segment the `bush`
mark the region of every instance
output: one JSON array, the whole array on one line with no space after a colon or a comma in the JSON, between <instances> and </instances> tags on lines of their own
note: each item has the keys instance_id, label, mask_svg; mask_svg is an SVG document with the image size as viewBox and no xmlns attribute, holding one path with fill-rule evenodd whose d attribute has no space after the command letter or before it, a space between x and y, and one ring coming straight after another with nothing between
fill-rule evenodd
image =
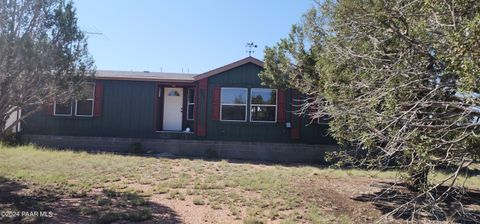
<instances>
[{"instance_id":1,"label":"bush","mask_svg":"<svg viewBox=\"0 0 480 224\"><path fill-rule=\"evenodd\" d=\"M109 212L103 213L98 216L96 220L96 223L103 224L113 223L121 220L125 220L133 222L140 222L148 220L152 218L152 212L148 209L138 209L140 210L136 210L127 212Z\"/></svg>"},{"instance_id":2,"label":"bush","mask_svg":"<svg viewBox=\"0 0 480 224\"><path fill-rule=\"evenodd\" d=\"M136 193L128 192L126 192L121 195L122 199L126 201L130 204L134 206L138 206L147 205L148 203L148 201L146 200L141 196Z\"/></svg>"},{"instance_id":3,"label":"bush","mask_svg":"<svg viewBox=\"0 0 480 224\"><path fill-rule=\"evenodd\" d=\"M12 132L8 132L2 135L4 136L1 136L0 134L0 142L8 146L17 146L22 144L21 138L20 134Z\"/></svg>"},{"instance_id":4,"label":"bush","mask_svg":"<svg viewBox=\"0 0 480 224\"><path fill-rule=\"evenodd\" d=\"M139 210L133 211L126 214L125 216L125 220L128 220L134 222L139 222L148 220L152 218L152 214L150 210L148 209L141 209Z\"/></svg>"},{"instance_id":5,"label":"bush","mask_svg":"<svg viewBox=\"0 0 480 224\"><path fill-rule=\"evenodd\" d=\"M194 198L193 200L193 204L196 205L203 205L206 203L200 198Z\"/></svg>"},{"instance_id":6,"label":"bush","mask_svg":"<svg viewBox=\"0 0 480 224\"><path fill-rule=\"evenodd\" d=\"M96 220L96 223L101 224L106 224L115 222L123 219L123 218L121 213L113 212L106 212L108 213L103 213L98 216Z\"/></svg>"},{"instance_id":7,"label":"bush","mask_svg":"<svg viewBox=\"0 0 480 224\"><path fill-rule=\"evenodd\" d=\"M244 219L243 222L245 224L261 224L265 223L263 221L258 219L254 217L248 217Z\"/></svg>"},{"instance_id":8,"label":"bush","mask_svg":"<svg viewBox=\"0 0 480 224\"><path fill-rule=\"evenodd\" d=\"M108 198L98 198L96 202L97 202L97 205L102 206L108 206L112 204L112 200Z\"/></svg>"},{"instance_id":9,"label":"bush","mask_svg":"<svg viewBox=\"0 0 480 224\"><path fill-rule=\"evenodd\" d=\"M169 192L169 188L161 185L158 185L155 189L154 191L159 194L164 194Z\"/></svg>"},{"instance_id":10,"label":"bush","mask_svg":"<svg viewBox=\"0 0 480 224\"><path fill-rule=\"evenodd\" d=\"M110 197L112 198L117 196L119 194L115 191L110 189L103 189L102 192L105 196Z\"/></svg>"}]
</instances>

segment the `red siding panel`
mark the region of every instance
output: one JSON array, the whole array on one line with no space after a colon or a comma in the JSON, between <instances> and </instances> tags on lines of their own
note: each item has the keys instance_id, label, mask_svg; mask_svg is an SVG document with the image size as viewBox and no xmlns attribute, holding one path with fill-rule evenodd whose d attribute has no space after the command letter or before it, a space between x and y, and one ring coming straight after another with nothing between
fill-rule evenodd
<instances>
[{"instance_id":1,"label":"red siding panel","mask_svg":"<svg viewBox=\"0 0 480 224\"><path fill-rule=\"evenodd\" d=\"M199 88L197 84L194 88L194 104L195 102L194 111L194 131L196 128L196 122L197 124L196 120L198 119L198 105L199 99L198 101L199 97Z\"/></svg>"},{"instance_id":2,"label":"red siding panel","mask_svg":"<svg viewBox=\"0 0 480 224\"><path fill-rule=\"evenodd\" d=\"M157 131L161 130L158 123L159 111L160 102L159 99L159 91L160 87L158 82L155 86L155 94L153 103L154 107L153 120L154 123L153 124L154 130L152 131Z\"/></svg>"},{"instance_id":3,"label":"red siding panel","mask_svg":"<svg viewBox=\"0 0 480 224\"><path fill-rule=\"evenodd\" d=\"M101 116L103 107L103 82L96 82L95 85L94 105L94 114L93 112L94 117L98 117Z\"/></svg>"},{"instance_id":4,"label":"red siding panel","mask_svg":"<svg viewBox=\"0 0 480 224\"><path fill-rule=\"evenodd\" d=\"M45 114L48 115L54 115L54 104L52 103L45 105Z\"/></svg>"},{"instance_id":5,"label":"red siding panel","mask_svg":"<svg viewBox=\"0 0 480 224\"><path fill-rule=\"evenodd\" d=\"M300 116L293 113L291 113L291 122L292 120L291 126L292 124L291 133L291 139L297 140L300 139L300 132L301 122L301 118ZM297 100L299 96L298 92L296 90L292 90L292 97L291 101L292 107L292 111L293 111L297 110L296 106Z\"/></svg>"},{"instance_id":6,"label":"red siding panel","mask_svg":"<svg viewBox=\"0 0 480 224\"><path fill-rule=\"evenodd\" d=\"M184 87L183 89L183 93L182 114L182 130L185 130L187 125L188 119L187 121L188 102L187 104L188 96L188 87Z\"/></svg>"},{"instance_id":7,"label":"red siding panel","mask_svg":"<svg viewBox=\"0 0 480 224\"><path fill-rule=\"evenodd\" d=\"M300 128L298 127L292 127L291 132L291 139L296 140L300 139ZM294 114L293 116L295 116ZM300 124L300 121L299 122Z\"/></svg>"},{"instance_id":8,"label":"red siding panel","mask_svg":"<svg viewBox=\"0 0 480 224\"><path fill-rule=\"evenodd\" d=\"M221 88L219 87L215 87L214 89L213 96L212 119L212 120L216 120L216 121L220 120L220 110L221 92Z\"/></svg>"},{"instance_id":9,"label":"red siding panel","mask_svg":"<svg viewBox=\"0 0 480 224\"><path fill-rule=\"evenodd\" d=\"M208 80L209 79L206 78L199 80L199 91L197 95L198 99L196 106L198 105L198 115L195 120L196 124L196 132L197 136L206 136L206 118L207 110L206 112L207 106L207 100L208 84Z\"/></svg>"},{"instance_id":10,"label":"red siding panel","mask_svg":"<svg viewBox=\"0 0 480 224\"><path fill-rule=\"evenodd\" d=\"M278 106L277 111L277 122L280 123L284 123L285 121L285 91L283 90L278 90L277 95L277 102Z\"/></svg>"}]
</instances>

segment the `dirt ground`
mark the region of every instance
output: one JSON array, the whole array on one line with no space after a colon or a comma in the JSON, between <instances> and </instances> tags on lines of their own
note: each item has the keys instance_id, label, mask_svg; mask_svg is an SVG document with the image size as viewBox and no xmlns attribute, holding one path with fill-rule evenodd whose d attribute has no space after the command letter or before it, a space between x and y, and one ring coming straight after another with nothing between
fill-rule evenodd
<instances>
[{"instance_id":1,"label":"dirt ground","mask_svg":"<svg viewBox=\"0 0 480 224\"><path fill-rule=\"evenodd\" d=\"M324 206L320 209L329 213L346 214L352 217L356 217L363 222L370 222L379 217L381 214L372 203L356 201L352 199L364 193L371 193L381 190L374 187L370 187L369 185L376 182L374 179L360 178L352 178L349 180L343 180L344 185L339 183L340 180L327 180L322 183L304 182L295 184L305 193L301 195L303 200ZM191 205L191 197L184 200L169 200L162 196L154 196L151 201L167 206L173 209L184 223L243 223L243 221L238 219L226 212L226 209L213 209L206 205ZM275 220L268 220L269 223L281 223L285 220L277 219Z\"/></svg>"},{"instance_id":2,"label":"dirt ground","mask_svg":"<svg viewBox=\"0 0 480 224\"><path fill-rule=\"evenodd\" d=\"M104 154L94 154L38 150L34 148L0 148L0 223L221 223L407 223L409 217L408 210L394 217L386 215L411 197L410 192L400 184L393 185L397 171L369 171L350 169L334 169L298 164L293 165L267 164L239 161L161 158ZM443 219L435 220L428 216L418 217L417 221L423 223L477 223L480 219L480 194L479 177L476 173L467 183L469 188L462 200L462 205L458 204L457 198L453 198L440 205L447 213ZM456 219L459 208L470 215L468 219ZM21 211L30 212L25 214L14 213Z\"/></svg>"},{"instance_id":3,"label":"dirt ground","mask_svg":"<svg viewBox=\"0 0 480 224\"><path fill-rule=\"evenodd\" d=\"M349 216L351 220L345 220L345 224L351 221L359 223L370 223L377 222L384 212L372 201L357 200L363 195L374 195L382 190L382 184L385 180L366 177L351 177L347 178L327 178L317 181L311 180L294 183L300 190L302 200L319 206L322 212L330 217L323 217L318 223L338 222L338 219L328 219L334 217ZM34 217L22 219L21 223L90 223L92 220L88 213L79 214L74 211L82 202L93 201L96 196L101 194L100 190L83 197L58 197L48 193L45 189L38 189L34 186L30 186L4 180L0 189L0 201L3 207L14 206L19 209L40 208L45 211L54 211L53 217ZM153 213L153 218L141 223L248 223L229 213L227 208L213 208L207 204L201 205L196 205L192 203L194 196L187 195L181 200L169 199L167 194L154 194L148 198L150 202L142 207L148 207ZM407 221L399 219L395 220L380 220L381 223L403 223ZM287 223L283 218L265 220L269 223ZM129 205L119 205L121 210L129 210ZM299 221L304 217L296 217L300 218L294 223L307 223L307 221ZM16 223L19 219L12 219L7 222ZM116 223L126 223L129 221L119 221ZM246 213L243 207L241 212ZM480 209L478 203L476 209Z\"/></svg>"},{"instance_id":4,"label":"dirt ground","mask_svg":"<svg viewBox=\"0 0 480 224\"><path fill-rule=\"evenodd\" d=\"M355 201L354 198L363 194L368 194L380 191L375 185L379 181L372 178L362 178L334 179L326 179L320 182L311 181L295 183L296 186L304 192L301 196L303 200L321 205L321 210L328 213L342 215L348 215L363 223L374 222L382 213L370 202ZM44 211L54 211L53 218L38 218L34 217L22 221L53 223L87 223L91 221L88 215L79 215L72 212L83 201L93 200L101 192L96 192L81 198L75 197L57 197L33 186L24 185L9 181L6 181L1 184L0 193L0 202L5 207L13 205L18 208L27 210L33 207L38 207L38 203L42 203L39 207L44 209ZM183 200L176 200L168 199L168 194L155 194L149 197L149 203L145 207L150 208L153 212L153 219L143 222L147 223L243 223L244 220L239 219L229 213L226 208L220 208L214 209L207 204L201 205L192 204L193 196L186 195ZM269 223L281 223L286 220L278 219L268 220ZM15 223L15 218L10 221Z\"/></svg>"}]
</instances>

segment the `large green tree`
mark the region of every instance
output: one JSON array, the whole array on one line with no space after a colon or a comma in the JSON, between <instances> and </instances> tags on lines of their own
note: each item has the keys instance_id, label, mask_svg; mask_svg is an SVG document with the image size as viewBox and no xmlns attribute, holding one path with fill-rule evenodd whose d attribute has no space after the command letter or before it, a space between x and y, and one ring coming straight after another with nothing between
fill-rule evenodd
<instances>
[{"instance_id":1,"label":"large green tree","mask_svg":"<svg viewBox=\"0 0 480 224\"><path fill-rule=\"evenodd\" d=\"M85 34L78 27L76 14L72 2L66 2L62 0L0 0L0 136L6 132L5 123L8 117L13 111L24 108L29 108L30 113L23 114L22 119L39 109L46 103L50 103L54 100L65 101L78 91L80 86L91 78L94 72L93 61L88 52Z\"/></svg>"},{"instance_id":2,"label":"large green tree","mask_svg":"<svg viewBox=\"0 0 480 224\"><path fill-rule=\"evenodd\" d=\"M282 39L277 45L265 48L265 69L260 76L265 84L278 87L289 87L297 89L305 96L298 111L313 118L329 116L331 135L348 148L355 146L354 157L349 149L339 153L341 161L369 167L382 168L394 167L409 174L404 179L416 195L404 208L411 206L422 197L422 205L416 204L417 211L436 211L440 203L453 191L459 172L479 158L480 126L478 119L480 113L480 1L474 0L441 1L427 0L407 1L399 0L327 0L305 14L301 23L294 26L288 38ZM428 179L429 174L440 166L455 167L455 172L444 180L436 181ZM443 194L435 193L440 185L450 186Z\"/></svg>"}]
</instances>

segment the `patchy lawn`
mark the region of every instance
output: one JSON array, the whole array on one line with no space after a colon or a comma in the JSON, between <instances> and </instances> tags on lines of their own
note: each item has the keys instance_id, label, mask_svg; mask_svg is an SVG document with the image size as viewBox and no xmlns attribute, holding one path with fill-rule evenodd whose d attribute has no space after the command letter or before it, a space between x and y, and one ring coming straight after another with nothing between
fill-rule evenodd
<instances>
[{"instance_id":1,"label":"patchy lawn","mask_svg":"<svg viewBox=\"0 0 480 224\"><path fill-rule=\"evenodd\" d=\"M290 166L220 161L207 161L199 159L174 159L106 154L89 154L84 152L56 151L37 148L33 146L10 147L0 146L0 210L4 214L0 218L0 222L32 222L45 221L51 223L75 222L88 223L93 221L99 223L125 222L168 223L324 223L372 223L388 210L388 206L369 201L396 178L395 172L386 172L331 169L300 165ZM479 197L480 179L478 175L467 179L465 184ZM21 215L7 214L8 211L37 211L54 212L41 215ZM477 214L480 213L479 200L473 200L466 208ZM432 177L439 178L444 174L438 173ZM403 220L387 220L391 222L403 222Z\"/></svg>"}]
</instances>

